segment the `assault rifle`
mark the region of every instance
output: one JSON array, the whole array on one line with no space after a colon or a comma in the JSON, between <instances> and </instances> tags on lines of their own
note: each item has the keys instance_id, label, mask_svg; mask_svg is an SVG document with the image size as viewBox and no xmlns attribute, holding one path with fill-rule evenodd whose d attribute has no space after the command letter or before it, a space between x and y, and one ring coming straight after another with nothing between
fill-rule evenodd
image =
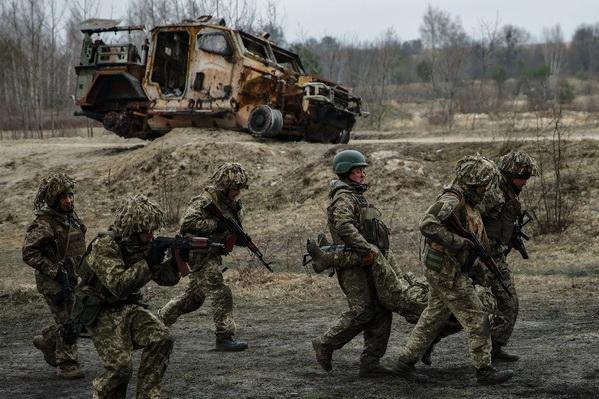
<instances>
[{"instance_id":1,"label":"assault rifle","mask_svg":"<svg viewBox=\"0 0 599 399\"><path fill-rule=\"evenodd\" d=\"M64 303L72 302L73 298L73 289L70 283L67 271L64 264L64 260L59 262L59 266L57 275L56 280L61 286L60 296L57 305Z\"/></svg>"},{"instance_id":2,"label":"assault rifle","mask_svg":"<svg viewBox=\"0 0 599 399\"><path fill-rule=\"evenodd\" d=\"M480 259L481 263L485 265L488 270L494 275L504 291L511 297L513 296L506 286L503 281L503 277L494 259L486 250L482 244L474 234L463 227L455 213L452 213L444 222L450 229L460 236L470 241L472 248L470 248L468 255L462 267L462 273L469 274L472 272L474 264L477 259Z\"/></svg>"},{"instance_id":3,"label":"assault rifle","mask_svg":"<svg viewBox=\"0 0 599 399\"><path fill-rule=\"evenodd\" d=\"M512 248L518 251L521 255L523 259L529 259L524 240L528 241L531 238L521 230L523 227L530 222L535 220L535 215L531 211L527 210L522 213L522 214L514 223L514 227L508 248L505 250L504 255L506 256L511 252Z\"/></svg>"},{"instance_id":4,"label":"assault rifle","mask_svg":"<svg viewBox=\"0 0 599 399\"><path fill-rule=\"evenodd\" d=\"M246 234L239 222L233 218L226 217L218 207L212 202L208 202L203 208L207 213L215 217L226 225L230 235L224 245L226 253L231 252L235 245L242 246L246 246L258 259L264 267L272 273L273 271L270 265L274 262L267 262L264 260L264 256L247 233Z\"/></svg>"},{"instance_id":5,"label":"assault rifle","mask_svg":"<svg viewBox=\"0 0 599 399\"><path fill-rule=\"evenodd\" d=\"M152 248L150 256L150 262L155 263L161 263L164 257L164 253L169 248L174 257L176 264L181 276L185 276L192 272L189 262L189 256L190 250L205 250L216 249L221 253L225 251L225 244L214 242L207 238L201 237L190 237L178 235L174 237L156 237L151 244Z\"/></svg>"}]
</instances>

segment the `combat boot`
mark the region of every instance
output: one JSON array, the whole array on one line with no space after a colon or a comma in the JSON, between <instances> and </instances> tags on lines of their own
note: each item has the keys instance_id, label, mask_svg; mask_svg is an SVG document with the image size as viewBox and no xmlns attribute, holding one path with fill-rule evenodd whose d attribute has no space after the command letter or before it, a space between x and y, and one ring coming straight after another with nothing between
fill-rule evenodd
<instances>
[{"instance_id":1,"label":"combat boot","mask_svg":"<svg viewBox=\"0 0 599 399\"><path fill-rule=\"evenodd\" d=\"M421 362L429 367L432 363L432 354L434 350L435 345L442 339L438 337L431 343L431 344L423 355L421 359Z\"/></svg>"},{"instance_id":2,"label":"combat boot","mask_svg":"<svg viewBox=\"0 0 599 399\"><path fill-rule=\"evenodd\" d=\"M70 366L57 367L57 376L62 379L67 379L67 380L84 378L84 375L78 366L74 365Z\"/></svg>"},{"instance_id":3,"label":"combat boot","mask_svg":"<svg viewBox=\"0 0 599 399\"><path fill-rule=\"evenodd\" d=\"M315 241L309 238L306 245L308 254L312 257L313 268L316 273L320 273L330 268L337 268L338 266L345 267L354 265L358 266L362 264L362 260L356 253L349 251L345 251L341 249L328 252L322 250L320 245Z\"/></svg>"},{"instance_id":4,"label":"combat boot","mask_svg":"<svg viewBox=\"0 0 599 399\"><path fill-rule=\"evenodd\" d=\"M215 351L235 352L242 351L248 348L248 344L243 341L237 341L231 336L216 336L216 344Z\"/></svg>"},{"instance_id":5,"label":"combat boot","mask_svg":"<svg viewBox=\"0 0 599 399\"><path fill-rule=\"evenodd\" d=\"M418 382L428 382L429 379L425 376L421 374L416 372L414 362L408 361L402 357L400 357L395 364L393 370L393 374L400 377L408 380L412 380Z\"/></svg>"},{"instance_id":6,"label":"combat boot","mask_svg":"<svg viewBox=\"0 0 599 399\"><path fill-rule=\"evenodd\" d=\"M332 369L332 361L333 349L322 344L318 338L312 340L312 344L316 355L316 359L319 364L325 371L330 372Z\"/></svg>"},{"instance_id":7,"label":"combat boot","mask_svg":"<svg viewBox=\"0 0 599 399\"><path fill-rule=\"evenodd\" d=\"M489 385L500 384L508 380L513 377L513 370L504 370L500 371L491 366L483 368L477 369L476 374L478 384L485 385Z\"/></svg>"},{"instance_id":8,"label":"combat boot","mask_svg":"<svg viewBox=\"0 0 599 399\"><path fill-rule=\"evenodd\" d=\"M45 361L50 365L54 367L58 366L55 354L55 347L50 345L45 341L41 335L38 335L33 338L33 344L38 350L42 351Z\"/></svg>"},{"instance_id":9,"label":"combat boot","mask_svg":"<svg viewBox=\"0 0 599 399\"><path fill-rule=\"evenodd\" d=\"M381 377L388 376L393 374L393 370L381 365L379 359L373 360L365 360L363 359L360 364L359 375L360 378L376 378Z\"/></svg>"},{"instance_id":10,"label":"combat boot","mask_svg":"<svg viewBox=\"0 0 599 399\"><path fill-rule=\"evenodd\" d=\"M501 346L494 346L492 352L491 351L492 361L499 362L515 362L519 360L519 356L512 354L510 354L504 351L503 350Z\"/></svg>"}]
</instances>

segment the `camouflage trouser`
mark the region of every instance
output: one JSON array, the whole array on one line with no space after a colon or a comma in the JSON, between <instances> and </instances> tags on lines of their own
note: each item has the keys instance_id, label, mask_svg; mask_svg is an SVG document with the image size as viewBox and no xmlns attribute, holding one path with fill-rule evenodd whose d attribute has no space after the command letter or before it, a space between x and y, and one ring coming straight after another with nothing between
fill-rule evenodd
<instances>
[{"instance_id":1,"label":"camouflage trouser","mask_svg":"<svg viewBox=\"0 0 599 399\"><path fill-rule=\"evenodd\" d=\"M66 369L79 366L77 344L69 345L64 342L62 334L62 326L70 317L72 309L72 302L64 302L56 304L60 300L57 300L58 296L54 295L43 295L53 316L55 323L47 326L42 330L41 335L44 341L45 346L49 348L55 348L55 354L58 368Z\"/></svg>"},{"instance_id":2,"label":"camouflage trouser","mask_svg":"<svg viewBox=\"0 0 599 399\"><path fill-rule=\"evenodd\" d=\"M511 297L506 293L496 279L490 279L490 286L494 295L497 299L498 315L494 321L491 335L493 346L498 347L506 345L511 337L518 313L519 307L519 303L512 273L506 261L504 256L496 259L497 264L500 271L503 276L503 282L511 293Z\"/></svg>"},{"instance_id":3,"label":"camouflage trouser","mask_svg":"<svg viewBox=\"0 0 599 399\"><path fill-rule=\"evenodd\" d=\"M390 252L385 258L381 258L372 268L373 276L378 296L383 306L389 310L402 316L410 323L416 324L428 303L429 286L426 278L414 276L412 272L403 272ZM477 285L475 289L476 294L481 302L485 311L489 316L489 320L494 320L497 312L497 305L491 289ZM462 328L459 323L453 316L448 321L439 334L443 337L459 332Z\"/></svg>"},{"instance_id":4,"label":"camouflage trouser","mask_svg":"<svg viewBox=\"0 0 599 399\"><path fill-rule=\"evenodd\" d=\"M430 286L428 304L410 335L406 344L402 350L401 357L410 362L415 362L419 360L433 342L452 314L457 319L468 335L470 353L475 367L479 368L488 367L491 363L491 347L489 315L483 308L471 280L461 273L457 273L452 279L427 269L425 273Z\"/></svg>"},{"instance_id":5,"label":"camouflage trouser","mask_svg":"<svg viewBox=\"0 0 599 399\"><path fill-rule=\"evenodd\" d=\"M93 397L100 399L125 399L127 386L132 374L132 357L134 350L143 349L137 379L137 385L136 398L151 399L159 398L161 381L168 364L173 342L167 327L155 316L143 307L131 304L118 307L116 310L106 309L101 311L94 325L88 329L95 347L103 363L105 373L93 380Z\"/></svg>"},{"instance_id":6,"label":"camouflage trouser","mask_svg":"<svg viewBox=\"0 0 599 399\"><path fill-rule=\"evenodd\" d=\"M347 298L349 310L343 313L340 319L323 334L319 339L322 344L336 350L341 348L362 331L364 335L364 348L361 358L361 363L376 363L386 352L393 314L382 306L376 296L376 292L373 285L371 273L367 268L357 267L351 267L337 271L338 281Z\"/></svg>"},{"instance_id":7,"label":"camouflage trouser","mask_svg":"<svg viewBox=\"0 0 599 399\"><path fill-rule=\"evenodd\" d=\"M184 293L171 300L159 311L159 315L167 326L174 324L179 316L196 310L201 307L207 296L211 298L212 309L215 326L216 334L220 336L234 336L236 328L232 315L233 305L232 293L230 289L224 282L223 275L219 268L219 265L216 259L212 258L203 263L200 269L191 273L189 282Z\"/></svg>"}]
</instances>

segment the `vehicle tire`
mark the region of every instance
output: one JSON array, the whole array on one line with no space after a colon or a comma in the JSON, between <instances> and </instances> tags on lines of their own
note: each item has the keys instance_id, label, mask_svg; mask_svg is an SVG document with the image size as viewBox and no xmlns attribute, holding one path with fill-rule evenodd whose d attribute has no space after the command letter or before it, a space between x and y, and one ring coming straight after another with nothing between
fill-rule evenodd
<instances>
[{"instance_id":1,"label":"vehicle tire","mask_svg":"<svg viewBox=\"0 0 599 399\"><path fill-rule=\"evenodd\" d=\"M268 138L277 136L281 132L283 125L283 117L281 111L265 105L261 105L253 109L249 116L248 125L248 130L254 135L258 137L264 137Z\"/></svg>"},{"instance_id":2,"label":"vehicle tire","mask_svg":"<svg viewBox=\"0 0 599 399\"><path fill-rule=\"evenodd\" d=\"M338 135L333 141L334 144L346 144L349 142L350 138L350 131L345 129L343 130L341 130Z\"/></svg>"}]
</instances>

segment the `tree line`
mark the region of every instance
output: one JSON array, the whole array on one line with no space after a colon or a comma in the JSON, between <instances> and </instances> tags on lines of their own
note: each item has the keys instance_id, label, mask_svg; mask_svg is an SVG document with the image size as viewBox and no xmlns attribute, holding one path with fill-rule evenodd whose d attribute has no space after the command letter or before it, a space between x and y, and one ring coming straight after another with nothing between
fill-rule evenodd
<instances>
[{"instance_id":1,"label":"tree line","mask_svg":"<svg viewBox=\"0 0 599 399\"><path fill-rule=\"evenodd\" d=\"M556 102L588 111L599 111L599 102L594 95L599 76L599 23L580 25L570 39L566 39L559 25L544 29L540 40L532 40L531 34L521 27L493 22L481 23L477 34L469 35L458 18L441 9L429 6L423 16L418 39L402 41L393 29L387 29L373 41L326 36L320 39L307 38L289 43L285 37L281 11L273 1L259 8L254 0L131 0L123 20L129 24L144 24L147 28L203 15L223 17L229 25L252 32L269 31L272 40L299 53L307 71L352 87L364 100L371 113L367 123L373 128L382 128L384 119L397 113L396 103L417 102L426 104L430 121L451 126L455 113L498 113L515 106L541 110ZM82 34L78 31L81 21L98 16L100 0L5 0L0 3L0 95L0 130L9 130L16 137L24 132L30 137L60 134L65 128L89 124L85 118L74 118L75 66L79 62ZM572 103L577 94L589 97L585 103Z\"/></svg>"}]
</instances>

